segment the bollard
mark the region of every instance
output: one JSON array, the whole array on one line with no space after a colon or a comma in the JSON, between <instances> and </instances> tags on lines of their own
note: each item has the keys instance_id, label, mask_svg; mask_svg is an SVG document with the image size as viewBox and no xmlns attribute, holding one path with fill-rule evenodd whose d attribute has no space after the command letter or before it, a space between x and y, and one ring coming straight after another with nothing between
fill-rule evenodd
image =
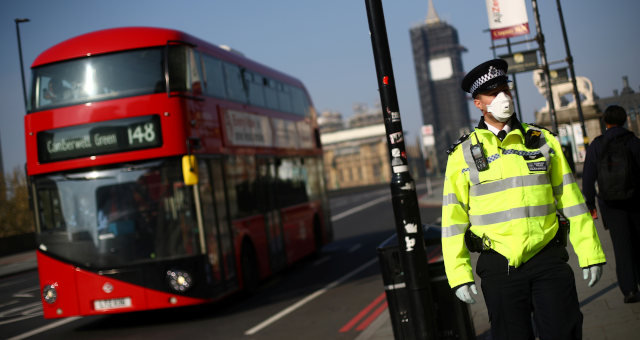
<instances>
[{"instance_id":1,"label":"bollard","mask_svg":"<svg viewBox=\"0 0 640 340\"><path fill-rule=\"evenodd\" d=\"M427 260L429 264L430 289L433 300L433 306L435 321L437 325L437 339L448 340L469 340L476 339L472 320L469 312L468 305L457 299L449 286L445 275L440 243L440 228L433 225L423 227L423 233L427 250ZM410 317L411 310L410 293L406 286L404 272L399 253L397 235L394 234L382 243L377 249L392 326L395 340L414 339L415 320Z\"/></svg>"}]
</instances>

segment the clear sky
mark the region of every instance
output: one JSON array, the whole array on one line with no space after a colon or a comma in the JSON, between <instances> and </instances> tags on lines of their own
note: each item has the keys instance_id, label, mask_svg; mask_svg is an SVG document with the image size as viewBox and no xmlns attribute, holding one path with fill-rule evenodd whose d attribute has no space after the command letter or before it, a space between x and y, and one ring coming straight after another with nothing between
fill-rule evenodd
<instances>
[{"instance_id":1,"label":"clear sky","mask_svg":"<svg viewBox=\"0 0 640 340\"><path fill-rule=\"evenodd\" d=\"M251 58L296 77L305 82L318 112L328 110L341 112L344 117L350 117L353 103L364 103L372 107L379 99L364 0L130 0L23 0L19 1L2 1L0 5L0 37L3 47L0 51L0 132L5 172L24 165L25 157L23 117L24 113L15 22L14 18L30 18L30 22L20 24L20 29L26 78L30 78L29 67L39 53L51 46L74 36L101 29L126 26L149 26L179 29L213 43L229 45ZM622 77L627 75L633 91L640 92L640 27L637 20L640 13L640 0L562 0L562 7L577 76L585 76L592 80L597 96L605 97L622 88ZM422 123L409 32L410 27L423 23L427 15L428 0L385 0L383 4L403 126L409 142L414 143ZM439 18L457 28L460 42L468 51L462 55L465 71L486 60L493 58L485 1L481 0L433 0ZM562 61L566 56L555 0L537 0L549 61ZM533 85L531 72L518 74L517 79L524 121L533 122L533 111L544 106L545 101ZM535 34L535 22L530 0L526 0L531 30ZM514 52L536 48L536 43L514 47ZM477 119L480 113L472 109L472 118ZM507 54L505 48L496 54Z\"/></svg>"}]
</instances>

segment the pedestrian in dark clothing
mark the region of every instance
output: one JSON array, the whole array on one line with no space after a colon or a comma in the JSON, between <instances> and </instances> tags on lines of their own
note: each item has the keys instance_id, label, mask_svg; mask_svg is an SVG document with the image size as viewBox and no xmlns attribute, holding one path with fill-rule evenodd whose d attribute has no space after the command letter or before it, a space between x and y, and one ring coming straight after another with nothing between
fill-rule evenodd
<instances>
[{"instance_id":1,"label":"pedestrian in dark clothing","mask_svg":"<svg viewBox=\"0 0 640 340\"><path fill-rule=\"evenodd\" d=\"M607 129L604 134L596 138L588 147L583 172L583 191L587 205L594 219L598 217L596 207L596 199L597 195L604 226L609 230L613 244L616 263L616 273L619 286L624 296L624 303L640 302L640 295L638 291L640 280L640 193L639 184L640 180L636 179L640 165L640 140L630 131L623 127L627 116L625 111L621 106L613 105L606 108L604 115L604 119ZM610 155L620 149L626 150L622 157L623 161L612 161ZM608 172L622 171L615 176L611 176ZM598 185L598 195L595 189L596 181ZM608 175L610 183L606 184Z\"/></svg>"}]
</instances>

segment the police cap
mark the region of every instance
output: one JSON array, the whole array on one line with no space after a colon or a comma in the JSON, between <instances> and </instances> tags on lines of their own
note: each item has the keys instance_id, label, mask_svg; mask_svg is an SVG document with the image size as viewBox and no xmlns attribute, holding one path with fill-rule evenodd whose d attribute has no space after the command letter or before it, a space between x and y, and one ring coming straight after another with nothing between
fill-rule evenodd
<instances>
[{"instance_id":1,"label":"police cap","mask_svg":"<svg viewBox=\"0 0 640 340\"><path fill-rule=\"evenodd\" d=\"M508 83L507 73L508 67L507 62L502 59L492 59L477 66L469 72L467 74L463 79L461 86L464 91L470 93L474 99L477 95L477 94L489 91Z\"/></svg>"}]
</instances>

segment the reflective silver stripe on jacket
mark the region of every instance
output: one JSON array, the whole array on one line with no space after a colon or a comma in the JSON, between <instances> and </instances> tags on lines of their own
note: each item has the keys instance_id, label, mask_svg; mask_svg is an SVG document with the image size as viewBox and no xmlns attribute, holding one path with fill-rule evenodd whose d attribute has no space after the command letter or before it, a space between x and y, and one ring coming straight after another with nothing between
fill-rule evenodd
<instances>
[{"instance_id":1,"label":"reflective silver stripe on jacket","mask_svg":"<svg viewBox=\"0 0 640 340\"><path fill-rule=\"evenodd\" d=\"M507 222L515 219L545 216L556 212L555 204L546 204L548 205L519 207L503 211L493 213L478 215L470 215L469 218L471 224L475 226L486 225Z\"/></svg>"},{"instance_id":2,"label":"reflective silver stripe on jacket","mask_svg":"<svg viewBox=\"0 0 640 340\"><path fill-rule=\"evenodd\" d=\"M550 184L549 177L545 174L535 174L533 175L517 176L491 182L479 184L470 188L469 195L473 197L480 196L503 191L512 188L532 186L539 185Z\"/></svg>"},{"instance_id":3,"label":"reflective silver stripe on jacket","mask_svg":"<svg viewBox=\"0 0 640 340\"><path fill-rule=\"evenodd\" d=\"M442 232L441 236L444 238L446 237L450 237L462 234L464 234L466 230L469 225L468 223L464 224L456 224L444 227L442 227Z\"/></svg>"},{"instance_id":4,"label":"reflective silver stripe on jacket","mask_svg":"<svg viewBox=\"0 0 640 340\"><path fill-rule=\"evenodd\" d=\"M462 148L465 161L469 167L469 174L471 185L476 185L479 181L479 172L476 167L470 150L472 137L471 136L463 142L461 146Z\"/></svg>"},{"instance_id":5,"label":"reflective silver stripe on jacket","mask_svg":"<svg viewBox=\"0 0 640 340\"><path fill-rule=\"evenodd\" d=\"M563 180L561 184L553 187L553 192L554 196L562 195L564 186L567 185L575 183L575 178L572 173L568 173L563 175Z\"/></svg>"},{"instance_id":6,"label":"reflective silver stripe on jacket","mask_svg":"<svg viewBox=\"0 0 640 340\"><path fill-rule=\"evenodd\" d=\"M588 209L585 203L579 203L579 204L572 206L562 208L558 210L566 217L569 218L581 215L587 213L588 213Z\"/></svg>"},{"instance_id":7,"label":"reflective silver stripe on jacket","mask_svg":"<svg viewBox=\"0 0 640 340\"><path fill-rule=\"evenodd\" d=\"M450 193L444 196L443 197L443 201L442 206L452 205L456 204L460 206L465 212L468 210L467 206L461 202L458 201L457 197L454 193Z\"/></svg>"},{"instance_id":8,"label":"reflective silver stripe on jacket","mask_svg":"<svg viewBox=\"0 0 640 340\"><path fill-rule=\"evenodd\" d=\"M441 205L445 206L451 204L460 204L460 203L457 198L457 197L454 193L450 193L448 194L443 196L443 204Z\"/></svg>"}]
</instances>

